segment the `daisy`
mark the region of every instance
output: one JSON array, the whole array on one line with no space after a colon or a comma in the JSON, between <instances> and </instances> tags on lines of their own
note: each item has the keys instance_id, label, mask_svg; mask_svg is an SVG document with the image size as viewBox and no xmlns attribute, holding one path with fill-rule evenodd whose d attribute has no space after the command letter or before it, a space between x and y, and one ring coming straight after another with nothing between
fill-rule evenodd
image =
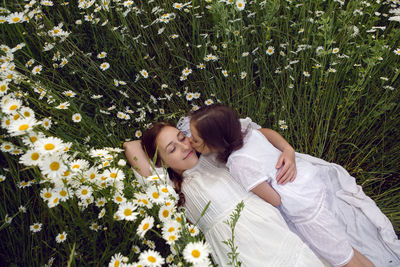
<instances>
[{"instance_id":1,"label":"daisy","mask_svg":"<svg viewBox=\"0 0 400 267\"><path fill-rule=\"evenodd\" d=\"M122 265L124 257L121 253L117 253L113 255L110 261L108 266L111 267L117 267L121 265Z\"/></svg>"},{"instance_id":2,"label":"daisy","mask_svg":"<svg viewBox=\"0 0 400 267\"><path fill-rule=\"evenodd\" d=\"M66 231L63 232L58 234L56 238L56 242L59 243L61 243L65 241L67 236L68 235L64 232Z\"/></svg>"},{"instance_id":3,"label":"daisy","mask_svg":"<svg viewBox=\"0 0 400 267\"><path fill-rule=\"evenodd\" d=\"M170 207L162 206L159 211L158 216L161 221L166 221L170 219L172 214L172 212L173 208L172 210Z\"/></svg>"},{"instance_id":4,"label":"daisy","mask_svg":"<svg viewBox=\"0 0 400 267\"><path fill-rule=\"evenodd\" d=\"M99 53L97 56L97 58L102 59L106 57L107 55L107 53L103 51L104 52Z\"/></svg>"},{"instance_id":5,"label":"daisy","mask_svg":"<svg viewBox=\"0 0 400 267\"><path fill-rule=\"evenodd\" d=\"M8 142L4 142L0 147L1 151L4 152L9 152L13 150L14 149L14 145L12 143Z\"/></svg>"},{"instance_id":6,"label":"daisy","mask_svg":"<svg viewBox=\"0 0 400 267\"><path fill-rule=\"evenodd\" d=\"M154 225L154 218L150 216L146 216L139 225L137 231L138 235L142 238L143 238L147 231L151 229Z\"/></svg>"},{"instance_id":7,"label":"daisy","mask_svg":"<svg viewBox=\"0 0 400 267\"><path fill-rule=\"evenodd\" d=\"M140 138L142 135L142 131L138 130L136 131L135 132L135 136L136 138Z\"/></svg>"},{"instance_id":8,"label":"daisy","mask_svg":"<svg viewBox=\"0 0 400 267\"><path fill-rule=\"evenodd\" d=\"M185 260L193 264L199 263L205 261L208 257L210 253L210 249L206 242L204 243L200 241L201 242L192 242L186 245L185 249L183 251L183 255Z\"/></svg>"},{"instance_id":9,"label":"daisy","mask_svg":"<svg viewBox=\"0 0 400 267\"><path fill-rule=\"evenodd\" d=\"M223 70L221 71L224 77L228 77L228 74L227 70Z\"/></svg>"},{"instance_id":10,"label":"daisy","mask_svg":"<svg viewBox=\"0 0 400 267\"><path fill-rule=\"evenodd\" d=\"M63 163L63 158L59 155L55 154L44 158L39 164L39 168L41 169L42 173L52 179L58 179L62 177L63 173L67 170L67 166Z\"/></svg>"},{"instance_id":11,"label":"daisy","mask_svg":"<svg viewBox=\"0 0 400 267\"><path fill-rule=\"evenodd\" d=\"M32 70L32 72L34 75L39 74L40 74L41 70L42 70L42 66L40 65L35 66Z\"/></svg>"},{"instance_id":12,"label":"daisy","mask_svg":"<svg viewBox=\"0 0 400 267\"><path fill-rule=\"evenodd\" d=\"M55 191L53 195L48 201L48 207L51 208L55 207L60 203L60 199L58 194Z\"/></svg>"},{"instance_id":13,"label":"daisy","mask_svg":"<svg viewBox=\"0 0 400 267\"><path fill-rule=\"evenodd\" d=\"M85 186L81 186L75 193L81 200L84 200L90 198L92 196L93 190L91 187L84 185Z\"/></svg>"},{"instance_id":14,"label":"daisy","mask_svg":"<svg viewBox=\"0 0 400 267\"><path fill-rule=\"evenodd\" d=\"M400 48L398 48L393 51L395 54L400 56Z\"/></svg>"},{"instance_id":15,"label":"daisy","mask_svg":"<svg viewBox=\"0 0 400 267\"><path fill-rule=\"evenodd\" d=\"M163 234L168 233L173 233L178 234L181 230L181 224L174 220L168 220L164 222L164 227L163 225L162 232Z\"/></svg>"},{"instance_id":16,"label":"daisy","mask_svg":"<svg viewBox=\"0 0 400 267\"><path fill-rule=\"evenodd\" d=\"M113 196L113 202L118 203L116 204L121 204L126 202L126 198L121 195L117 195L119 194Z\"/></svg>"},{"instance_id":17,"label":"daisy","mask_svg":"<svg viewBox=\"0 0 400 267\"><path fill-rule=\"evenodd\" d=\"M180 3L174 3L173 6L174 8L179 10L184 6Z\"/></svg>"},{"instance_id":18,"label":"daisy","mask_svg":"<svg viewBox=\"0 0 400 267\"><path fill-rule=\"evenodd\" d=\"M47 138L42 138L35 142L35 148L39 153L44 154L48 154L61 151L64 149L64 145L62 140L60 138L54 137L45 137Z\"/></svg>"},{"instance_id":19,"label":"daisy","mask_svg":"<svg viewBox=\"0 0 400 267\"><path fill-rule=\"evenodd\" d=\"M246 78L247 74L247 73L243 71L243 73L242 71L240 77L241 75L241 79L242 79Z\"/></svg>"},{"instance_id":20,"label":"daisy","mask_svg":"<svg viewBox=\"0 0 400 267\"><path fill-rule=\"evenodd\" d=\"M30 226L30 231L34 233L41 231L42 227L42 223L35 223L31 225Z\"/></svg>"},{"instance_id":21,"label":"daisy","mask_svg":"<svg viewBox=\"0 0 400 267\"><path fill-rule=\"evenodd\" d=\"M98 217L100 220L103 216L104 218L104 216L106 212L105 208L103 208L99 213Z\"/></svg>"},{"instance_id":22,"label":"daisy","mask_svg":"<svg viewBox=\"0 0 400 267\"><path fill-rule=\"evenodd\" d=\"M89 162L86 160L79 159L75 160L70 163L70 167L73 172L77 172L85 169L89 166Z\"/></svg>"},{"instance_id":23,"label":"daisy","mask_svg":"<svg viewBox=\"0 0 400 267\"><path fill-rule=\"evenodd\" d=\"M34 118L35 117L35 113L34 112L31 108L27 107L22 107L19 111L19 112L24 118L28 118L30 117Z\"/></svg>"},{"instance_id":24,"label":"daisy","mask_svg":"<svg viewBox=\"0 0 400 267\"><path fill-rule=\"evenodd\" d=\"M101 230L101 226L100 226L95 222L93 222L89 227L90 229L97 232L97 231Z\"/></svg>"},{"instance_id":25,"label":"daisy","mask_svg":"<svg viewBox=\"0 0 400 267\"><path fill-rule=\"evenodd\" d=\"M6 177L6 176L0 174L0 182L1 182L5 181Z\"/></svg>"},{"instance_id":26,"label":"daisy","mask_svg":"<svg viewBox=\"0 0 400 267\"><path fill-rule=\"evenodd\" d=\"M52 190L47 188L43 188L40 192L40 195L44 201L48 201L53 195L53 191Z\"/></svg>"},{"instance_id":27,"label":"daisy","mask_svg":"<svg viewBox=\"0 0 400 267\"><path fill-rule=\"evenodd\" d=\"M306 71L304 71L303 74L305 77L309 77L310 75L310 73Z\"/></svg>"},{"instance_id":28,"label":"daisy","mask_svg":"<svg viewBox=\"0 0 400 267\"><path fill-rule=\"evenodd\" d=\"M104 71L108 69L110 66L110 64L106 62L105 62L100 65L100 69Z\"/></svg>"},{"instance_id":29,"label":"daisy","mask_svg":"<svg viewBox=\"0 0 400 267\"><path fill-rule=\"evenodd\" d=\"M7 21L10 23L8 24L20 23L24 22L25 16L23 12L14 12L16 13L9 14L7 18Z\"/></svg>"},{"instance_id":30,"label":"daisy","mask_svg":"<svg viewBox=\"0 0 400 267\"><path fill-rule=\"evenodd\" d=\"M65 102L60 104L56 107L54 108L58 109L68 109L66 108L70 105L69 102Z\"/></svg>"},{"instance_id":31,"label":"daisy","mask_svg":"<svg viewBox=\"0 0 400 267\"><path fill-rule=\"evenodd\" d=\"M41 123L41 126L47 130L50 129L51 125L52 125L52 121L48 118L44 118Z\"/></svg>"},{"instance_id":32,"label":"daisy","mask_svg":"<svg viewBox=\"0 0 400 267\"><path fill-rule=\"evenodd\" d=\"M240 11L244 10L246 2L243 0L237 0L236 3L236 8Z\"/></svg>"},{"instance_id":33,"label":"daisy","mask_svg":"<svg viewBox=\"0 0 400 267\"><path fill-rule=\"evenodd\" d=\"M60 201L64 201L68 200L71 195L69 190L67 189L69 188L63 187L55 190L59 193L58 194L60 199Z\"/></svg>"},{"instance_id":34,"label":"daisy","mask_svg":"<svg viewBox=\"0 0 400 267\"><path fill-rule=\"evenodd\" d=\"M11 136L17 136L25 134L33 130L33 128L37 123L36 119L35 119L31 117L29 118L19 119L15 121L12 121L8 129L8 133L9 132Z\"/></svg>"},{"instance_id":35,"label":"daisy","mask_svg":"<svg viewBox=\"0 0 400 267\"><path fill-rule=\"evenodd\" d=\"M197 236L200 232L197 226L193 225L192 225L189 227L188 228L190 235L194 237L195 236Z\"/></svg>"},{"instance_id":36,"label":"daisy","mask_svg":"<svg viewBox=\"0 0 400 267\"><path fill-rule=\"evenodd\" d=\"M14 114L18 109L22 107L22 101L18 99L11 98L5 99L3 97L4 101L2 101L2 111L7 114Z\"/></svg>"},{"instance_id":37,"label":"daisy","mask_svg":"<svg viewBox=\"0 0 400 267\"><path fill-rule=\"evenodd\" d=\"M336 71L337 70L333 68L329 68L328 71L330 73L335 73Z\"/></svg>"},{"instance_id":38,"label":"daisy","mask_svg":"<svg viewBox=\"0 0 400 267\"><path fill-rule=\"evenodd\" d=\"M76 93L71 90L67 90L69 91L64 91L63 94L69 97L71 97L71 98L76 96Z\"/></svg>"},{"instance_id":39,"label":"daisy","mask_svg":"<svg viewBox=\"0 0 400 267\"><path fill-rule=\"evenodd\" d=\"M152 250L148 250L143 252L142 252L139 257L140 262L142 262L145 266L154 267L161 267L165 262L164 258L161 256L159 252Z\"/></svg>"},{"instance_id":40,"label":"daisy","mask_svg":"<svg viewBox=\"0 0 400 267\"><path fill-rule=\"evenodd\" d=\"M103 176L107 177L107 181L108 180L112 182L119 181L123 181L125 179L125 175L122 170L121 170L117 168L111 168L104 171Z\"/></svg>"},{"instance_id":41,"label":"daisy","mask_svg":"<svg viewBox=\"0 0 400 267\"><path fill-rule=\"evenodd\" d=\"M4 81L0 82L0 96L2 96L6 94L8 90L8 83Z\"/></svg>"},{"instance_id":42,"label":"daisy","mask_svg":"<svg viewBox=\"0 0 400 267\"><path fill-rule=\"evenodd\" d=\"M164 202L164 198L163 195L160 194L157 188L158 187L152 186L148 189L147 193L148 199L152 202L156 204L158 203L162 203Z\"/></svg>"},{"instance_id":43,"label":"daisy","mask_svg":"<svg viewBox=\"0 0 400 267\"><path fill-rule=\"evenodd\" d=\"M337 54L339 52L339 48L333 48L332 51L333 54Z\"/></svg>"},{"instance_id":44,"label":"daisy","mask_svg":"<svg viewBox=\"0 0 400 267\"><path fill-rule=\"evenodd\" d=\"M132 202L127 202L121 204L118 209L117 214L121 219L124 219L128 221L134 221L136 218L138 214L139 213L135 212L136 208L136 204L135 206Z\"/></svg>"},{"instance_id":45,"label":"daisy","mask_svg":"<svg viewBox=\"0 0 400 267\"><path fill-rule=\"evenodd\" d=\"M197 65L197 68L201 69L205 69L205 64L203 63L199 63L199 65Z\"/></svg>"},{"instance_id":46,"label":"daisy","mask_svg":"<svg viewBox=\"0 0 400 267\"><path fill-rule=\"evenodd\" d=\"M164 240L165 240L167 244L172 245L179 239L180 235L178 232L164 232L162 236Z\"/></svg>"},{"instance_id":47,"label":"daisy","mask_svg":"<svg viewBox=\"0 0 400 267\"><path fill-rule=\"evenodd\" d=\"M285 125L280 125L280 127L283 131L284 130L288 129L288 126L284 124Z\"/></svg>"},{"instance_id":48,"label":"daisy","mask_svg":"<svg viewBox=\"0 0 400 267\"><path fill-rule=\"evenodd\" d=\"M215 102L211 99L207 99L207 101L206 99L204 103L206 103L204 104L208 106L213 104Z\"/></svg>"},{"instance_id":49,"label":"daisy","mask_svg":"<svg viewBox=\"0 0 400 267\"><path fill-rule=\"evenodd\" d=\"M20 157L19 161L20 163L25 165L26 166L38 166L41 158L40 153L35 150L28 150L24 155Z\"/></svg>"},{"instance_id":50,"label":"daisy","mask_svg":"<svg viewBox=\"0 0 400 267\"><path fill-rule=\"evenodd\" d=\"M183 71L182 69L182 75L187 76L191 74L192 73L192 69L186 67Z\"/></svg>"},{"instance_id":51,"label":"daisy","mask_svg":"<svg viewBox=\"0 0 400 267\"><path fill-rule=\"evenodd\" d=\"M80 122L82 118L80 114L78 113L76 113L72 115L72 121L76 123Z\"/></svg>"},{"instance_id":52,"label":"daisy","mask_svg":"<svg viewBox=\"0 0 400 267\"><path fill-rule=\"evenodd\" d=\"M186 100L190 101L193 100L194 96L194 94L192 93L187 93L186 96Z\"/></svg>"},{"instance_id":53,"label":"daisy","mask_svg":"<svg viewBox=\"0 0 400 267\"><path fill-rule=\"evenodd\" d=\"M136 245L133 245L132 247L132 251L136 254L140 253L141 251L140 247Z\"/></svg>"},{"instance_id":54,"label":"daisy","mask_svg":"<svg viewBox=\"0 0 400 267\"><path fill-rule=\"evenodd\" d=\"M270 46L269 46L266 51L267 56L268 55L270 55L274 54L274 49L275 51L274 47Z\"/></svg>"},{"instance_id":55,"label":"daisy","mask_svg":"<svg viewBox=\"0 0 400 267\"><path fill-rule=\"evenodd\" d=\"M144 78L148 78L148 72L144 69L140 71L140 73Z\"/></svg>"}]
</instances>

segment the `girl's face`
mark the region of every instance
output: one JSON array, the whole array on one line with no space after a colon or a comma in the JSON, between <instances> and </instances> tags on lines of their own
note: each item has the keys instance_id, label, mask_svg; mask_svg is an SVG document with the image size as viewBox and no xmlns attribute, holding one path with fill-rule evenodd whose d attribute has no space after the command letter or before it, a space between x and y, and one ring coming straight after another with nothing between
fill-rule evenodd
<instances>
[{"instance_id":1,"label":"girl's face","mask_svg":"<svg viewBox=\"0 0 400 267\"><path fill-rule=\"evenodd\" d=\"M158 152L163 162L169 167L179 174L182 174L186 170L194 167L198 161L198 158L196 154L194 149L191 147L189 139L180 131L176 127L166 126L161 130L156 139L156 143L158 146Z\"/></svg>"},{"instance_id":2,"label":"girl's face","mask_svg":"<svg viewBox=\"0 0 400 267\"><path fill-rule=\"evenodd\" d=\"M213 150L208 147L204 142L203 140L199 135L194 123L190 122L190 131L191 133L190 142L193 148L197 151L202 154L207 154L211 152L213 152Z\"/></svg>"}]
</instances>

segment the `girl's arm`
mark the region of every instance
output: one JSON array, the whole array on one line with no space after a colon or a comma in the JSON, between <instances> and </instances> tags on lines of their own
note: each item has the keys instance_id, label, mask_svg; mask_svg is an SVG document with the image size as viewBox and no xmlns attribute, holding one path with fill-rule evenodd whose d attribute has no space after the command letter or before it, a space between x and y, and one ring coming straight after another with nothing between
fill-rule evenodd
<instances>
[{"instance_id":1,"label":"girl's arm","mask_svg":"<svg viewBox=\"0 0 400 267\"><path fill-rule=\"evenodd\" d=\"M130 165L142 176L146 177L150 175L151 175L150 166L149 160L146 154L142 148L140 140L134 140L136 141L132 141L126 142L123 145L123 146L125 150L125 155Z\"/></svg>"},{"instance_id":2,"label":"girl's arm","mask_svg":"<svg viewBox=\"0 0 400 267\"><path fill-rule=\"evenodd\" d=\"M281 199L279 194L265 181L264 181L252 189L251 191L267 202L276 207L281 205Z\"/></svg>"},{"instance_id":3,"label":"girl's arm","mask_svg":"<svg viewBox=\"0 0 400 267\"><path fill-rule=\"evenodd\" d=\"M293 148L280 134L275 131L271 129L266 128L262 128L258 130L270 141L270 143L274 146L279 149L282 153L277 162L276 167L278 169L282 167L281 171L279 173L276 178L278 184L285 184L290 181L293 182L296 177L297 173L296 165L295 160L295 152Z\"/></svg>"}]
</instances>

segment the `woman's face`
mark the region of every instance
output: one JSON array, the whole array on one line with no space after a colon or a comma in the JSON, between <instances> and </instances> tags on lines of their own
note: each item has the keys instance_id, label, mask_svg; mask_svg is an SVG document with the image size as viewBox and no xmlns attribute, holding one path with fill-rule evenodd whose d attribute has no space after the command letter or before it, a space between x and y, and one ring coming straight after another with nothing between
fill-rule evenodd
<instances>
[{"instance_id":1,"label":"woman's face","mask_svg":"<svg viewBox=\"0 0 400 267\"><path fill-rule=\"evenodd\" d=\"M203 140L199 135L194 123L192 122L190 122L190 130L191 134L190 141L191 145L194 149L200 153L205 154L209 154L207 153L213 152L204 142Z\"/></svg>"},{"instance_id":2,"label":"woman's face","mask_svg":"<svg viewBox=\"0 0 400 267\"><path fill-rule=\"evenodd\" d=\"M180 131L176 127L166 126L160 132L157 137L156 142L158 146L159 155L164 163L165 164L179 174L186 170L194 167L198 161L198 158L195 151L192 147L188 138Z\"/></svg>"}]
</instances>

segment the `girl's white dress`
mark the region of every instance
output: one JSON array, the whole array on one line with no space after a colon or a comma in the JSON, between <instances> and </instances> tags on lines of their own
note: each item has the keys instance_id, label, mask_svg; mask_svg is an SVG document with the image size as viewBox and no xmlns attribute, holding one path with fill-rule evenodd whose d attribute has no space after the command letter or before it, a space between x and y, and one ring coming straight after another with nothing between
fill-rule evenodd
<instances>
[{"instance_id":1,"label":"girl's white dress","mask_svg":"<svg viewBox=\"0 0 400 267\"><path fill-rule=\"evenodd\" d=\"M291 267L302 266L306 267L319 266L325 266L318 258L297 235L290 231L285 221L278 210L254 194L247 191L233 179L225 165L216 162L214 155L202 156L195 167L183 173L182 191L185 196L185 211L187 217L192 223L196 223L205 236L207 242L211 245L213 258L221 266L228 266L229 260L227 256L231 250L223 242L231 238L231 229L224 221L229 220L232 213L239 202L243 201L245 205L238 220L234 231L235 243L238 247L239 254L238 259L242 262L242 266L255 267L269 266L274 267ZM210 203L203 216L203 209Z\"/></svg>"},{"instance_id":2,"label":"girl's white dress","mask_svg":"<svg viewBox=\"0 0 400 267\"><path fill-rule=\"evenodd\" d=\"M276 183L276 176L279 171L275 167L281 152L276 148L258 131L249 127L244 138L244 146L240 149L233 152L228 159L227 165L233 177L243 186L245 190L249 191L262 182L267 181L280 194L282 202L280 209L295 232L319 255L335 266L341 266L347 263L353 255L352 246L367 257L377 266L400 266L400 242L395 234L391 223L371 199L364 194L361 187L357 186L354 179L340 166L307 155L296 153L297 176L294 182L281 185ZM241 125L254 125L248 121Z\"/></svg>"}]
</instances>

